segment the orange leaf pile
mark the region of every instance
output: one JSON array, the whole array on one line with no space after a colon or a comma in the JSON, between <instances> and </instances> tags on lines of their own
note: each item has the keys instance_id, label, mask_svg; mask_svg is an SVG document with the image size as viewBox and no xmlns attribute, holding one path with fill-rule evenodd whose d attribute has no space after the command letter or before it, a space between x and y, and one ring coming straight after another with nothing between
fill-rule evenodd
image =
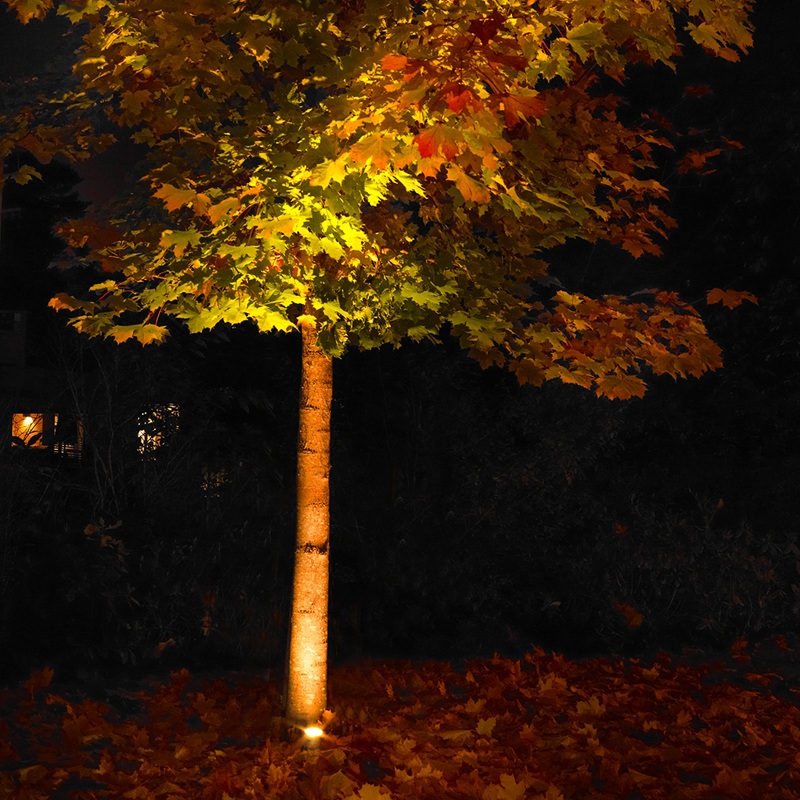
<instances>
[{"instance_id":1,"label":"orange leaf pile","mask_svg":"<svg viewBox=\"0 0 800 800\"><path fill-rule=\"evenodd\" d=\"M461 664L397 662L343 667L331 672L331 711L324 738L307 750L301 738L281 736L277 684L262 676L238 673L219 678L193 678L185 669L173 674L167 683L129 691L107 690L105 702L56 693L47 673L36 673L20 690L2 692L0 726L0 796L15 800L126 798L133 800L232 800L238 798L357 800L448 798L559 800L763 798L786 800L800 796L800 708L792 701L798 690L776 686L777 675L752 674L711 664L693 665L661 653L654 661L593 659L578 662L538 649L519 660L498 658Z\"/></svg>"}]
</instances>

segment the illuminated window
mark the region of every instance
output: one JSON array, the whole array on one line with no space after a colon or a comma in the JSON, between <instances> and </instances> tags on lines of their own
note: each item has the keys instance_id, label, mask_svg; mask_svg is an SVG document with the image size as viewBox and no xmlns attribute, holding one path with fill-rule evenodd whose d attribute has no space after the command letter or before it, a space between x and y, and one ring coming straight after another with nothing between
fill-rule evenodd
<instances>
[{"instance_id":1,"label":"illuminated window","mask_svg":"<svg viewBox=\"0 0 800 800\"><path fill-rule=\"evenodd\" d=\"M208 494L216 494L228 481L228 476L227 472L224 468L217 470L212 470L204 467L202 474L201 483L201 487L204 492Z\"/></svg>"},{"instance_id":2,"label":"illuminated window","mask_svg":"<svg viewBox=\"0 0 800 800\"><path fill-rule=\"evenodd\" d=\"M152 453L164 445L169 436L178 431L179 406L172 404L156 405L140 416L138 434L138 453L143 454Z\"/></svg>"},{"instance_id":3,"label":"illuminated window","mask_svg":"<svg viewBox=\"0 0 800 800\"><path fill-rule=\"evenodd\" d=\"M63 422L57 429L57 435L54 440L53 445L53 452L59 455L69 458L81 458L83 454L84 442L85 435L83 422L78 418L71 429L65 429Z\"/></svg>"},{"instance_id":4,"label":"illuminated window","mask_svg":"<svg viewBox=\"0 0 800 800\"><path fill-rule=\"evenodd\" d=\"M12 446L40 449L47 449L51 443L45 440L51 438L58 421L58 414L15 413L12 417Z\"/></svg>"}]
</instances>

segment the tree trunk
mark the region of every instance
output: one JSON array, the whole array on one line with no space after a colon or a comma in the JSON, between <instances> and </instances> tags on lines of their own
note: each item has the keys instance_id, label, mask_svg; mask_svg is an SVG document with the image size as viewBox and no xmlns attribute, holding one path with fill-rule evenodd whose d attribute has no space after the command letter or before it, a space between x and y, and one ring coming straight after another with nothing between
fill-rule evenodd
<instances>
[{"instance_id":1,"label":"tree trunk","mask_svg":"<svg viewBox=\"0 0 800 800\"><path fill-rule=\"evenodd\" d=\"M290 724L305 727L319 722L326 705L328 621L330 422L332 392L332 359L324 354L316 345L314 328L302 323L302 371L299 416L297 483L297 526L292 606L287 664L285 716Z\"/></svg>"}]
</instances>

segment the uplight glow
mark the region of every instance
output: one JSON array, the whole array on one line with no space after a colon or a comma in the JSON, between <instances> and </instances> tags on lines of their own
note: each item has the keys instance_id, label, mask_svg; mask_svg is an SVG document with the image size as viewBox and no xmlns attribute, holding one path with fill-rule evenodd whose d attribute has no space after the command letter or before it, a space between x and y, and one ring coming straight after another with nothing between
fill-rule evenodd
<instances>
[{"instance_id":1,"label":"uplight glow","mask_svg":"<svg viewBox=\"0 0 800 800\"><path fill-rule=\"evenodd\" d=\"M314 739L321 737L324 733L323 729L317 726L310 726L303 729L304 734L307 738Z\"/></svg>"}]
</instances>

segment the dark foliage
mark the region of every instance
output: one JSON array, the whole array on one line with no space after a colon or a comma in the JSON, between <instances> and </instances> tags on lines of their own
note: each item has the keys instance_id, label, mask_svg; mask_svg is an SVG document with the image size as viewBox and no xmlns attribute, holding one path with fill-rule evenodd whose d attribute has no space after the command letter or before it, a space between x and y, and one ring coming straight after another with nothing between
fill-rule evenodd
<instances>
[{"instance_id":1,"label":"dark foliage","mask_svg":"<svg viewBox=\"0 0 800 800\"><path fill-rule=\"evenodd\" d=\"M535 642L581 654L597 651L638 652L656 646L728 646L732 640L798 630L796 497L786 477L796 466L788 406L798 400L795 392L759 401L758 428L742 423L752 415L734 375L697 384L657 386L645 400L627 404L600 401L573 387L518 388L502 371L485 372L454 350L421 346L348 356L338 367L334 429L332 655L339 659L365 654L460 656L522 651ZM80 671L117 664L233 663L278 665L283 657L291 575L296 380L292 339L267 340L238 329L223 337L181 338L157 351L82 343L80 379L74 391L87 429L83 461L56 461L33 452L5 452L3 489L3 649L18 654L19 670L46 659ZM147 411L173 402L181 416L152 421L148 430L161 446L141 454L138 434Z\"/></svg>"}]
</instances>

